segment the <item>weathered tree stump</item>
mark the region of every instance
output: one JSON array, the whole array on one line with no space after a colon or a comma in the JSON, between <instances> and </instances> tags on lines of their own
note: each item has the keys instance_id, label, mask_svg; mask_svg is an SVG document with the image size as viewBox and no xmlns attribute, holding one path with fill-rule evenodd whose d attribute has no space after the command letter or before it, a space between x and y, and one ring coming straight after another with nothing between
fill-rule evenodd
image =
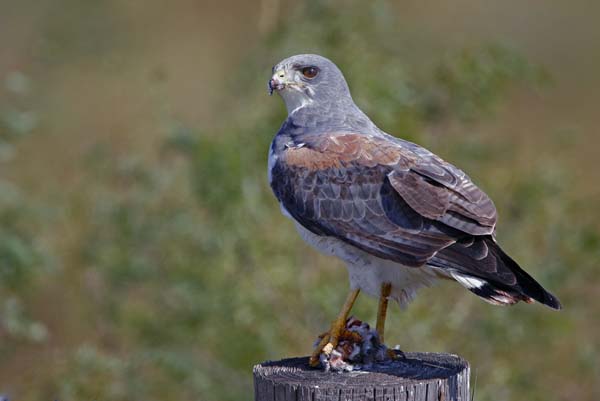
<instances>
[{"instance_id":1,"label":"weathered tree stump","mask_svg":"<svg viewBox=\"0 0 600 401\"><path fill-rule=\"evenodd\" d=\"M470 401L469 378L470 371L468 362L456 355L429 353L406 353L405 357L388 363L375 365L369 369L339 373L310 368L308 364L308 357L284 359L280 361L267 362L254 366L255 401L356 401L360 400L387 401Z\"/></svg>"}]
</instances>

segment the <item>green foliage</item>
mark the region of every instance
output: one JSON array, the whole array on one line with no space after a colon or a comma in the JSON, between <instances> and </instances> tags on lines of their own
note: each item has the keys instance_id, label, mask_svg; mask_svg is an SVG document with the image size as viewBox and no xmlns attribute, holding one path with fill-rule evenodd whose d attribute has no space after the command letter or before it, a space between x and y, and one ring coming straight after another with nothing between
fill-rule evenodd
<instances>
[{"instance_id":1,"label":"green foliage","mask_svg":"<svg viewBox=\"0 0 600 401\"><path fill-rule=\"evenodd\" d=\"M42 273L44 262L44 253L34 236L32 221L35 217L35 213L22 196L15 188L6 182L0 182L0 331L4 330L10 338L16 340L23 339L35 341L43 341L46 337L46 329L43 324L31 319L24 308L22 298L31 292L35 276Z\"/></svg>"},{"instance_id":2,"label":"green foliage","mask_svg":"<svg viewBox=\"0 0 600 401\"><path fill-rule=\"evenodd\" d=\"M39 253L33 241L31 227L27 227L27 220L32 212L27 206L23 205L23 198L14 187L7 182L0 182L0 285L7 289L18 289L30 284L30 278L41 261Z\"/></svg>"},{"instance_id":3,"label":"green foliage","mask_svg":"<svg viewBox=\"0 0 600 401\"><path fill-rule=\"evenodd\" d=\"M42 323L31 318L26 308L24 298L34 289L36 276L46 272L52 263L52 259L36 235L36 227L43 212L43 208L31 201L18 187L15 183L0 177L0 332L5 331L10 339L15 341L26 340L37 342L45 340L47 335L47 329ZM4 90L8 96L0 103L0 164L9 162L15 157L17 142L33 130L37 121L37 114L26 107L28 97L31 91L31 80L19 71L8 74L4 81ZM8 347L1 345L0 350Z\"/></svg>"},{"instance_id":4,"label":"green foliage","mask_svg":"<svg viewBox=\"0 0 600 401\"><path fill-rule=\"evenodd\" d=\"M457 116L464 119L470 120L484 113L489 113L491 108L500 100L510 86L517 82L539 85L548 82L549 78L547 73L542 68L531 64L519 54L504 47L493 45L485 47L478 52L463 51L442 60L436 69L433 81L435 86L432 92L434 101L430 100L426 110L429 118L436 118L448 114Z\"/></svg>"}]
</instances>

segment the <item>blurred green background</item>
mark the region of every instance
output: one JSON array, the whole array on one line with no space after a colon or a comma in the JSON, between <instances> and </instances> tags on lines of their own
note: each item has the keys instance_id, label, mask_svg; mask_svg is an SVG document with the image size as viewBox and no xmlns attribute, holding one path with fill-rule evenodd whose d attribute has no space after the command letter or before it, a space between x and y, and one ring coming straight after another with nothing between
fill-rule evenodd
<instances>
[{"instance_id":1,"label":"blurred green background","mask_svg":"<svg viewBox=\"0 0 600 401\"><path fill-rule=\"evenodd\" d=\"M286 114L281 98L267 96L266 85L272 64L294 53L317 52L334 60L345 73L358 104L386 131L419 143L466 170L495 201L500 215L498 238L508 252L563 302L564 310L557 313L536 304L494 308L450 282L424 291L407 310L392 307L386 339L406 350L454 352L470 360L477 400L596 400L600 398L600 175L598 166L600 110L600 3L591 1L374 1L176 1L72 0L6 1L0 3L0 393L14 400L251 400L251 365L264 360L309 353L315 335L327 327L345 297L348 279L341 263L309 250L280 212L266 182L266 149ZM354 313L361 318L374 320L376 301L362 297Z\"/></svg>"}]
</instances>

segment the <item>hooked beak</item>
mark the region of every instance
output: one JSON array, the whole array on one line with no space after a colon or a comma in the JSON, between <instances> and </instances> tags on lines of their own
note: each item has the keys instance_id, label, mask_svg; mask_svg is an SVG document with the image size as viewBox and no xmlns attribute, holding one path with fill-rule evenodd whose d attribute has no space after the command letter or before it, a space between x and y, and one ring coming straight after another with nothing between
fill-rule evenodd
<instances>
[{"instance_id":1,"label":"hooked beak","mask_svg":"<svg viewBox=\"0 0 600 401\"><path fill-rule=\"evenodd\" d=\"M272 78L268 81L268 85L269 95L272 95L274 91L279 91L285 88L286 84L285 77L286 79L285 73L283 70L279 70L273 74Z\"/></svg>"}]
</instances>

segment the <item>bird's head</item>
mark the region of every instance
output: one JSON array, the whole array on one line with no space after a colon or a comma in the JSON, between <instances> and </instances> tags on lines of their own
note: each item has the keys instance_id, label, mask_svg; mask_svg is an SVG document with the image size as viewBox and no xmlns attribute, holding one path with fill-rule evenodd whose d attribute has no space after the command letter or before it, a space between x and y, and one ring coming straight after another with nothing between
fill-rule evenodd
<instances>
[{"instance_id":1,"label":"bird's head","mask_svg":"<svg viewBox=\"0 0 600 401\"><path fill-rule=\"evenodd\" d=\"M285 102L288 114L309 105L333 104L348 101L352 102L348 86L342 73L334 63L322 56L311 54L301 54L284 59L273 67L272 76L268 83L269 93L278 92Z\"/></svg>"}]
</instances>

